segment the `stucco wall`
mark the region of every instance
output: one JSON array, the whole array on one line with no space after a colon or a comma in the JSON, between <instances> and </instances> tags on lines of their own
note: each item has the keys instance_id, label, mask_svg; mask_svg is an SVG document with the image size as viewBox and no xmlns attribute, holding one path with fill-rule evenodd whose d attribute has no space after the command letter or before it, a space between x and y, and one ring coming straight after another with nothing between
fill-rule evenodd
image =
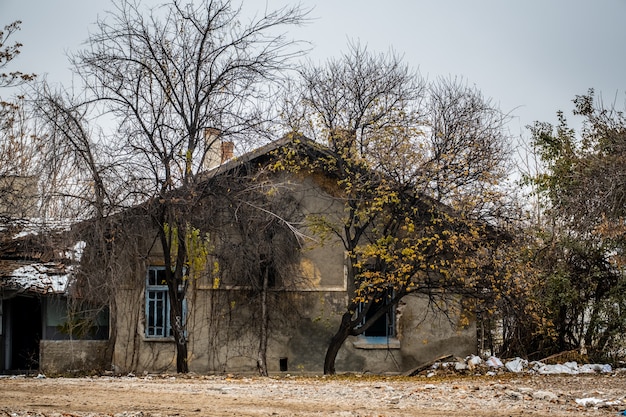
<instances>
[{"instance_id":1,"label":"stucco wall","mask_svg":"<svg viewBox=\"0 0 626 417\"><path fill-rule=\"evenodd\" d=\"M338 328L341 316L346 308L350 292L345 274L345 255L342 245L335 239L322 240L305 229L314 239L307 240L301 252L299 270L287 287L269 292L270 323L267 362L269 373L279 372L286 364L288 372L322 372L325 353L331 338ZM244 288L237 288L222 284L216 290L212 277L192 282L187 295L187 325L190 371L201 373L214 372L255 372L259 339L259 306L257 298ZM371 344L358 337L348 339L339 352L336 363L336 371L375 372L402 372L443 354L463 356L476 351L476 332L473 326L459 328L458 310L449 310L448 315L432 313L425 299L406 297L397 308L396 335L388 344ZM176 368L175 344L170 338L153 339L145 337L145 277L150 258L133 271L136 276L128 279L129 285L119 289L116 304L116 339L113 363L117 372L173 372ZM309 178L284 178L280 179L283 186L290 185L304 215L341 215L344 208L322 191L323 185ZM150 255L158 259L160 248L156 244Z\"/></svg>"},{"instance_id":2,"label":"stucco wall","mask_svg":"<svg viewBox=\"0 0 626 417\"><path fill-rule=\"evenodd\" d=\"M328 342L339 323L339 307L344 306L347 300L345 292L335 291L302 291L298 292L277 293L272 295L267 363L269 372L278 372L281 368L281 360L286 362L288 372L320 372L323 368L323 360ZM209 325L195 327L192 323L190 334L190 345L194 352L191 358L190 369L200 372L254 372L256 368L257 351L259 343L259 322L257 318L257 307L253 304L236 306L243 302L240 298L233 306L228 301L222 304L223 308L218 308L219 302L216 298L225 297L224 301L234 299L235 293L208 291L202 294L205 300L198 305L210 305L206 298L212 298L214 308L211 314L199 314L200 321Z\"/></svg>"},{"instance_id":3,"label":"stucco wall","mask_svg":"<svg viewBox=\"0 0 626 417\"><path fill-rule=\"evenodd\" d=\"M476 328L473 322L468 325L460 325L462 312L459 304L451 305L445 315L442 311L434 311L426 298L417 296L406 296L399 304L396 309L396 336L380 343L368 343L367 339L361 336L349 338L340 352L337 359L337 370L379 373L390 373L404 372L440 356L448 354L463 357L477 352L476 335Z\"/></svg>"},{"instance_id":4,"label":"stucco wall","mask_svg":"<svg viewBox=\"0 0 626 417\"><path fill-rule=\"evenodd\" d=\"M146 339L145 334L145 294L143 286L145 280L136 279L135 286L129 285L119 290L116 298L117 312L115 320L116 326L116 336L112 368L117 373L140 372L146 371L153 372L164 372L175 369L175 350L174 343L169 339ZM140 268L137 272L138 276L145 276L146 272Z\"/></svg>"},{"instance_id":5,"label":"stucco wall","mask_svg":"<svg viewBox=\"0 0 626 417\"><path fill-rule=\"evenodd\" d=\"M476 351L476 334L474 325L459 327L450 311L448 316L430 311L426 300L415 297L406 297L397 310L397 335L387 344L368 345L359 337L349 337L337 356L336 369L340 372L354 372L391 373L403 372L441 355L450 354L463 357ZM188 325L190 371L200 373L255 372L259 334L259 324L253 299L247 302L244 290L195 290L189 306L191 312ZM281 371L281 359L289 372L321 373L329 340L338 328L341 314L348 300L347 291L303 291L286 293L276 293L271 315L267 359L269 373ZM175 349L173 341L166 339L153 340L145 338L142 325L136 327L134 336L126 335L124 341L117 339L115 361L117 372L175 372ZM131 312L125 317L141 316L143 310Z\"/></svg>"}]
</instances>

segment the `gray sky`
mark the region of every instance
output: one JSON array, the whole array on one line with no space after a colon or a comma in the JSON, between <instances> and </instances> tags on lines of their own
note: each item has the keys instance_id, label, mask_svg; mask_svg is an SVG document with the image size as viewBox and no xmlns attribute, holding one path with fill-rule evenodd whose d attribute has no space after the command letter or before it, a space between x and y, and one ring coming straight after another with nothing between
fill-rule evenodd
<instances>
[{"instance_id":1,"label":"gray sky","mask_svg":"<svg viewBox=\"0 0 626 417\"><path fill-rule=\"evenodd\" d=\"M316 19L305 27L294 30L292 36L312 42L315 48L310 56L315 62L341 54L349 40L358 40L372 51L385 52L392 48L428 79L455 76L462 77L516 117L509 126L513 134L523 134L525 125L537 120L555 122L555 111L561 109L571 114L571 100L591 87L601 94L605 103L616 102L619 107L624 107L626 86L626 0L388 0L302 0L303 7L313 7L312 16ZM0 0L0 26L18 19L23 20L22 29L14 38L24 44L22 55L10 68L47 75L48 81L69 83L71 79L66 53L80 48L97 17L110 8L110 0ZM248 0L245 7L275 8L287 0ZM147 4L159 4L159 0L143 0Z\"/></svg>"}]
</instances>

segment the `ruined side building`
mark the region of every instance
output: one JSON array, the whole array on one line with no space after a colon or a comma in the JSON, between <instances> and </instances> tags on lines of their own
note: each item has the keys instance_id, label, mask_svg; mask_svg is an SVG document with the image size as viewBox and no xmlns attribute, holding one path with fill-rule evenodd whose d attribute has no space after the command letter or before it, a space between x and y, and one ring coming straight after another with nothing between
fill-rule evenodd
<instances>
[{"instance_id":1,"label":"ruined side building","mask_svg":"<svg viewBox=\"0 0 626 417\"><path fill-rule=\"evenodd\" d=\"M68 225L48 224L39 217L37 177L4 176L0 180L0 373L37 372L42 362L42 352L46 349L51 350L57 349L66 357L55 365L64 370L93 368L104 366L96 361L104 352L108 335L108 318L105 307L95 320L90 322L90 328L80 330L80 354L67 354L68 345L63 343L78 335L71 327L69 283L78 263L83 243L76 242L67 247L67 239L61 235Z\"/></svg>"}]
</instances>

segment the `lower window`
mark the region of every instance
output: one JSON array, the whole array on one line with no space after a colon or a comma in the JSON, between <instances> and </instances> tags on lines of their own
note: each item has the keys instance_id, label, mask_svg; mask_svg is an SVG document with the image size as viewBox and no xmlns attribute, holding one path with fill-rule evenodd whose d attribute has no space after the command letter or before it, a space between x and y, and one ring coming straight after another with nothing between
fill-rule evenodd
<instances>
[{"instance_id":1,"label":"lower window","mask_svg":"<svg viewBox=\"0 0 626 417\"><path fill-rule=\"evenodd\" d=\"M167 283L165 277L165 267L150 266L148 270L146 282L145 303L145 312L146 316L145 335L149 338L166 338L174 336L170 318L170 301ZM183 325L186 311L186 303L183 301Z\"/></svg>"},{"instance_id":2,"label":"lower window","mask_svg":"<svg viewBox=\"0 0 626 417\"><path fill-rule=\"evenodd\" d=\"M393 307L380 317L367 329L363 332L363 336L375 338L388 338L395 337L395 312ZM374 303L368 310L364 319L363 324L369 320L378 311L383 308L387 308L392 299L393 291L389 290L384 293L382 297L369 303ZM362 302L359 307L362 312L366 305L366 304Z\"/></svg>"}]
</instances>

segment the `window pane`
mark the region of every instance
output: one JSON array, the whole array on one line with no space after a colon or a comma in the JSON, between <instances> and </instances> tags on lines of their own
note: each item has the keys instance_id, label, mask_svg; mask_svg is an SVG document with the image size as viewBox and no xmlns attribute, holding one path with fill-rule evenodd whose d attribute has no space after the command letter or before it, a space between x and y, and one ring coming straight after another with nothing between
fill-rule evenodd
<instances>
[{"instance_id":1,"label":"window pane","mask_svg":"<svg viewBox=\"0 0 626 417\"><path fill-rule=\"evenodd\" d=\"M385 314L376 320L364 333L365 336L383 337L387 336L387 314ZM375 302L368 311L366 315L366 321L370 319L375 313L385 306L384 301L380 300Z\"/></svg>"},{"instance_id":2,"label":"window pane","mask_svg":"<svg viewBox=\"0 0 626 417\"><path fill-rule=\"evenodd\" d=\"M164 316L164 306L165 308L162 298L162 293L160 292L158 293L157 294L157 299L155 303L156 307L155 306L155 311L156 321L155 326L158 328L162 328L164 325L163 314Z\"/></svg>"},{"instance_id":3,"label":"window pane","mask_svg":"<svg viewBox=\"0 0 626 417\"><path fill-rule=\"evenodd\" d=\"M368 329L364 331L363 335L371 337L391 337L395 336L394 309L384 314L375 321L371 325ZM373 301L373 305L369 309L363 323L371 319L381 308L385 308L391 300L392 296L392 292L388 290L384 294L380 299ZM365 307L362 303L361 310Z\"/></svg>"},{"instance_id":4,"label":"window pane","mask_svg":"<svg viewBox=\"0 0 626 417\"><path fill-rule=\"evenodd\" d=\"M166 314L168 313L167 304L167 291L158 291L148 290L146 293L146 315L147 313L146 322L146 331L147 336L164 337L166 333L165 332Z\"/></svg>"},{"instance_id":5,"label":"window pane","mask_svg":"<svg viewBox=\"0 0 626 417\"><path fill-rule=\"evenodd\" d=\"M155 285L167 285L165 273L165 269L161 268L156 270L156 276L157 284Z\"/></svg>"}]
</instances>

